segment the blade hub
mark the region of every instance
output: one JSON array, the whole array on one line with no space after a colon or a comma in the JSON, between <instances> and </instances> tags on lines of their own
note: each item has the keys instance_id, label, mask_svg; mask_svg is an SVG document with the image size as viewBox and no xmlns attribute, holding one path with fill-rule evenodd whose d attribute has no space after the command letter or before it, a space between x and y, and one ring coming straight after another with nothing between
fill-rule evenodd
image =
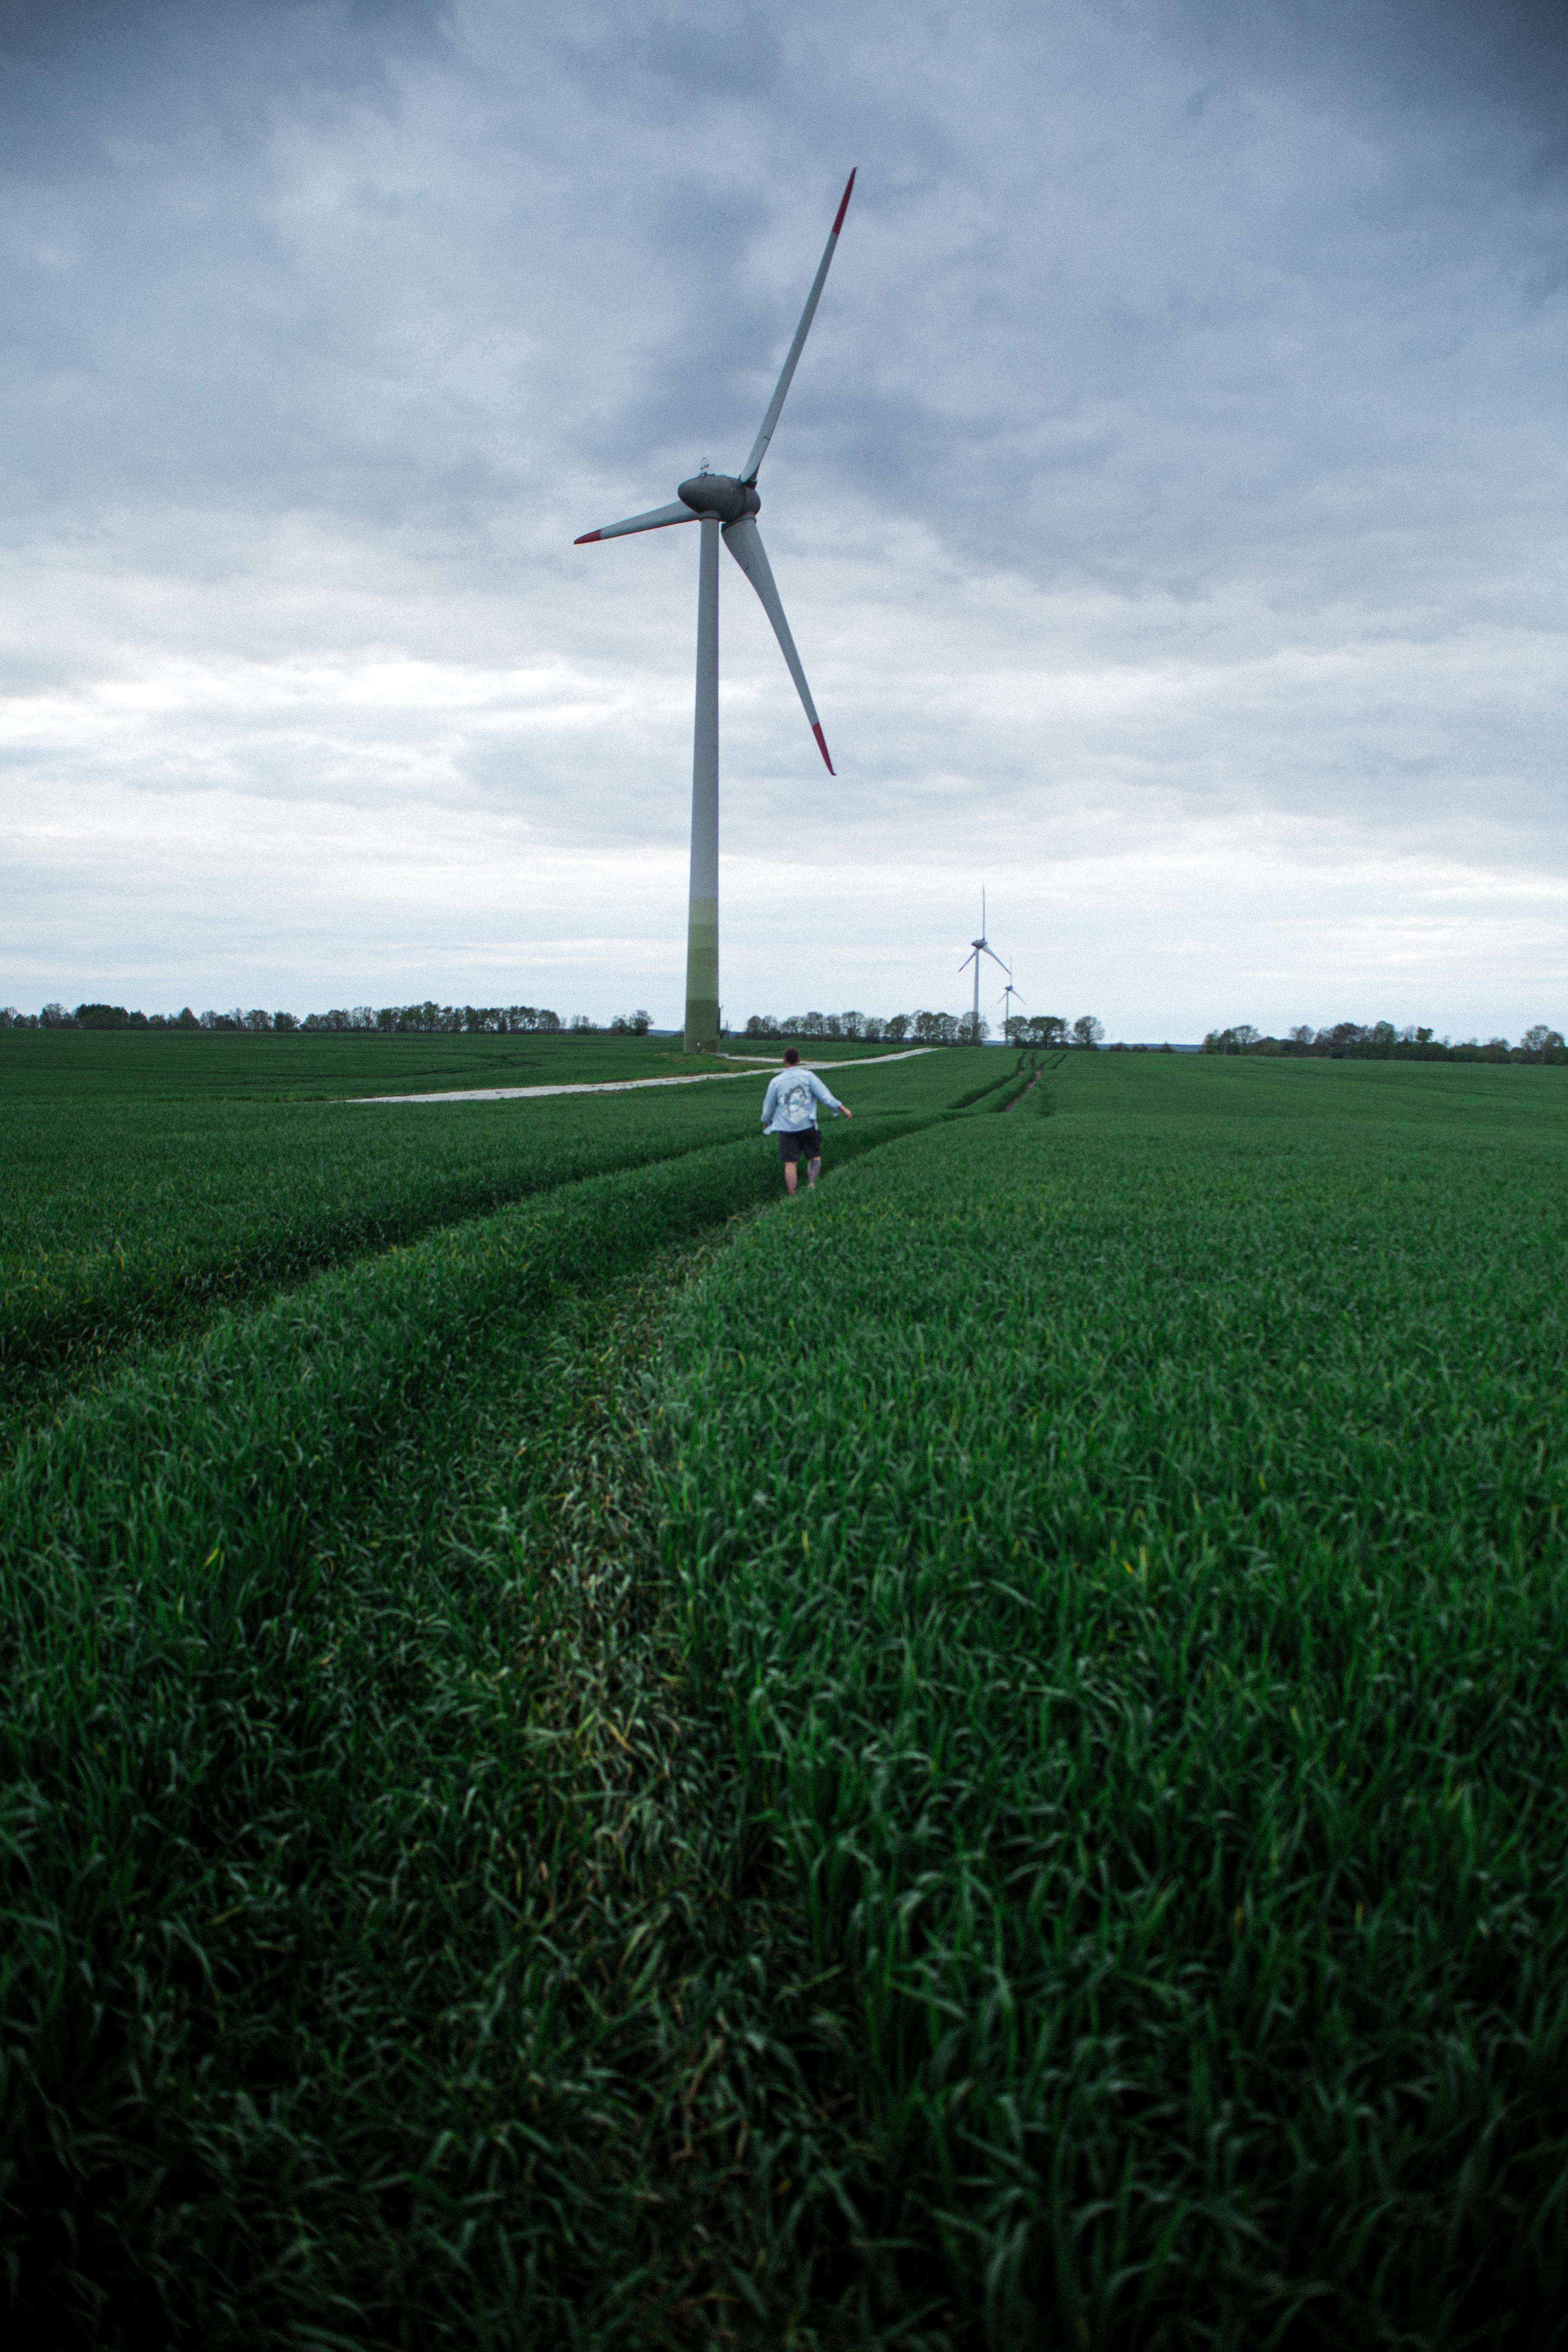
<instances>
[{"instance_id":1,"label":"blade hub","mask_svg":"<svg viewBox=\"0 0 1568 2352\"><path fill-rule=\"evenodd\" d=\"M760 498L754 487L731 477L715 474L700 474L679 484L677 496L697 516L716 515L722 523L731 523L760 511Z\"/></svg>"}]
</instances>

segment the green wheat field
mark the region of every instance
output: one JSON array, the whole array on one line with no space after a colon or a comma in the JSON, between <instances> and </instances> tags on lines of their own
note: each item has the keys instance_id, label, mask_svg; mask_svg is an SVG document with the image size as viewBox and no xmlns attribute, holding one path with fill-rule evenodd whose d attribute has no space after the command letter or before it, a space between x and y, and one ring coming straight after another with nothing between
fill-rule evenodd
<instances>
[{"instance_id":1,"label":"green wheat field","mask_svg":"<svg viewBox=\"0 0 1568 2352\"><path fill-rule=\"evenodd\" d=\"M632 1096L373 1106L338 1096L664 1075L692 1066L655 1039L302 1040L18 1033L0 1042L0 1540L4 1546L0 2233L18 2340L60 2347L910 2347L910 2352L1514 2347L1568 2344L1568 1075L1552 1069L952 1050L845 1073L820 1192L788 1202L755 1118L763 1075Z\"/></svg>"}]
</instances>

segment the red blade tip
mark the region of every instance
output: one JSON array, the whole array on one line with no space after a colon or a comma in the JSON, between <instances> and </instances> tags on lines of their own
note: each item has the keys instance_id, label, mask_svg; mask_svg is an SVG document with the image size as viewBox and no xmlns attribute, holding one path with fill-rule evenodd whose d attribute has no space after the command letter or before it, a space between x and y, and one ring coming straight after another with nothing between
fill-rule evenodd
<instances>
[{"instance_id":1,"label":"red blade tip","mask_svg":"<svg viewBox=\"0 0 1568 2352\"><path fill-rule=\"evenodd\" d=\"M820 724L813 721L812 730L829 773L836 774Z\"/></svg>"},{"instance_id":2,"label":"red blade tip","mask_svg":"<svg viewBox=\"0 0 1568 2352\"><path fill-rule=\"evenodd\" d=\"M833 226L832 234L836 236L840 233L856 178L858 167L852 170L842 197Z\"/></svg>"},{"instance_id":3,"label":"red blade tip","mask_svg":"<svg viewBox=\"0 0 1568 2352\"><path fill-rule=\"evenodd\" d=\"M582 545L600 541L603 535L601 530L596 530L582 535L574 541L574 545Z\"/></svg>"}]
</instances>

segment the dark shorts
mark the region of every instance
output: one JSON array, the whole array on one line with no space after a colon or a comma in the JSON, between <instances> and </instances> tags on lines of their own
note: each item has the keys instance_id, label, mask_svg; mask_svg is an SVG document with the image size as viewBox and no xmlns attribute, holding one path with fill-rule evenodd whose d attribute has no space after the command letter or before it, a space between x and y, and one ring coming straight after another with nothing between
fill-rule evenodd
<instances>
[{"instance_id":1,"label":"dark shorts","mask_svg":"<svg viewBox=\"0 0 1568 2352\"><path fill-rule=\"evenodd\" d=\"M777 1137L780 1160L785 1162L795 1162L803 1156L808 1160L818 1159L822 1156L822 1139L819 1128L814 1127L805 1130L793 1133L782 1132Z\"/></svg>"}]
</instances>

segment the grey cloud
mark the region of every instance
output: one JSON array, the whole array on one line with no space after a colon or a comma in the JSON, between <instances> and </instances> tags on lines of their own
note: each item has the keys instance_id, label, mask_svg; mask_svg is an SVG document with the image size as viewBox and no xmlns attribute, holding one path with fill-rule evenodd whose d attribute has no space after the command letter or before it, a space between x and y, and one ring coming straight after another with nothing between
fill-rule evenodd
<instances>
[{"instance_id":1,"label":"grey cloud","mask_svg":"<svg viewBox=\"0 0 1568 2352\"><path fill-rule=\"evenodd\" d=\"M1185 15L1194 31L1221 49L1238 50L1260 67L1299 80L1306 76L1340 88L1359 80L1376 102L1467 114L1489 114L1523 134L1531 144L1513 150L1512 167L1559 168L1567 158L1563 102L1568 100L1568 14L1558 0L1277 0L1268 8L1248 7L1244 0L1188 0Z\"/></svg>"},{"instance_id":2,"label":"grey cloud","mask_svg":"<svg viewBox=\"0 0 1568 2352\"><path fill-rule=\"evenodd\" d=\"M848 232L763 485L763 529L848 791L814 774L787 681L737 573L725 582L726 842L743 857L788 835L871 861L892 833L941 869L1000 816L1042 866L1110 809L1127 841L1183 823L1338 825L1386 859L1421 831L1488 862L1560 857L1562 323L1568 188L1556 164L1562 12L1520 5L997 5L982 9L607 5L195 5L10 10L0 44L8 441L2 452L13 772L47 790L195 798L216 783L260 803L428 810L596 857L638 840L674 852L684 824L692 594L690 535L574 551L574 533L664 497L700 457L732 465L751 439L848 165L861 166ZM381 709L342 681L415 665ZM139 677L167 717L125 718ZM332 675L309 693L288 672L315 663Z\"/></svg>"}]
</instances>

